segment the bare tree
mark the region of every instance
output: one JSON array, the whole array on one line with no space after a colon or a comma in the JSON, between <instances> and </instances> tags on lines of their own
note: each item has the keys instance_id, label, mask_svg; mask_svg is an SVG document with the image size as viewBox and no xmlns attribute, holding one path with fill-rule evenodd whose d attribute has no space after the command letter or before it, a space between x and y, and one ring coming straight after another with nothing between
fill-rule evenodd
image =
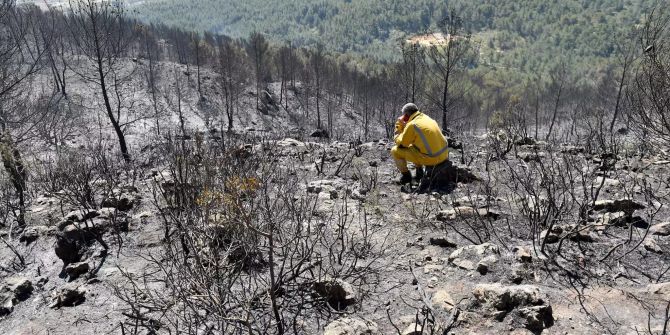
<instances>
[{"instance_id":1,"label":"bare tree","mask_svg":"<svg viewBox=\"0 0 670 335\"><path fill-rule=\"evenodd\" d=\"M129 162L131 158L124 132L123 114L128 112L122 98L122 87L130 80L135 68L129 70L127 65L123 63L123 59L133 37L131 27L124 18L124 10L122 2L101 2L93 0L69 0L72 11L67 20L70 34L79 55L93 64L93 72L87 71L88 67L83 66L74 70L83 80L92 84L99 89L102 96L106 114L118 139L120 149L124 159Z\"/></svg>"},{"instance_id":2,"label":"bare tree","mask_svg":"<svg viewBox=\"0 0 670 335\"><path fill-rule=\"evenodd\" d=\"M454 9L450 9L446 15L439 23L439 35L433 36L437 39L434 44L429 47L428 56L430 60L430 65L434 70L435 77L435 82L440 88L438 97L434 97L440 108L442 116L442 128L447 129L447 117L449 110L462 95L453 91L457 73L466 69L473 64L476 59L477 53L475 44L472 40L470 34L466 32L462 18L458 15Z\"/></svg>"},{"instance_id":3,"label":"bare tree","mask_svg":"<svg viewBox=\"0 0 670 335\"><path fill-rule=\"evenodd\" d=\"M59 92L63 97L67 98L66 84L67 84L68 63L67 59L69 46L67 36L62 32L65 28L65 18L62 12L51 7L47 13L42 14L41 10L36 8L32 15L39 17L41 22L40 33L41 42L45 45L45 58L53 76L54 84L54 89Z\"/></svg>"},{"instance_id":4,"label":"bare tree","mask_svg":"<svg viewBox=\"0 0 670 335\"><path fill-rule=\"evenodd\" d=\"M314 84L315 86L314 91L316 103L317 121L317 129L322 129L320 104L321 96L323 75L325 63L324 47L322 44L318 44L316 48L311 52L310 59L310 64L312 68L314 75Z\"/></svg>"},{"instance_id":5,"label":"bare tree","mask_svg":"<svg viewBox=\"0 0 670 335\"><path fill-rule=\"evenodd\" d=\"M148 62L148 67L146 72L147 82L152 102L156 125L156 131L160 136L160 116L158 94L158 83L160 79L158 70L157 69L158 62L161 56L159 47L156 38L153 34L152 30L147 27L142 27L141 31L142 33L142 49Z\"/></svg>"},{"instance_id":6,"label":"bare tree","mask_svg":"<svg viewBox=\"0 0 670 335\"><path fill-rule=\"evenodd\" d=\"M425 63L425 49L416 43L412 43L404 40L401 45L403 60L399 64L399 71L402 79L405 97L405 101L417 102L418 93L422 91L423 85L424 75L423 71Z\"/></svg>"},{"instance_id":7,"label":"bare tree","mask_svg":"<svg viewBox=\"0 0 670 335\"><path fill-rule=\"evenodd\" d=\"M545 140L549 140L555 125L563 100L568 78L568 71L566 62L562 61L557 66L553 68L549 74L550 80L548 91L553 93L553 102L551 119L548 131L545 137Z\"/></svg>"},{"instance_id":8,"label":"bare tree","mask_svg":"<svg viewBox=\"0 0 670 335\"><path fill-rule=\"evenodd\" d=\"M252 58L256 84L256 110L260 109L259 100L265 81L265 77L267 74L267 62L269 45L263 34L254 31L251 35L247 44L248 55Z\"/></svg>"},{"instance_id":9,"label":"bare tree","mask_svg":"<svg viewBox=\"0 0 670 335\"><path fill-rule=\"evenodd\" d=\"M217 37L218 60L216 70L219 76L221 95L223 99L224 110L227 120L227 129L230 133L233 128L233 119L238 103L238 98L247 82L246 78L248 73L244 70L246 66L244 50L231 40L226 39L222 36Z\"/></svg>"},{"instance_id":10,"label":"bare tree","mask_svg":"<svg viewBox=\"0 0 670 335\"><path fill-rule=\"evenodd\" d=\"M612 119L610 123L609 130L610 135L614 133L614 128L621 112L625 99L630 81L631 70L640 54L639 49L635 43L629 42L633 40L633 34L631 33L626 38L617 40L618 42L616 48L617 55L616 60L620 76L616 82L617 84L617 93L614 106Z\"/></svg>"},{"instance_id":11,"label":"bare tree","mask_svg":"<svg viewBox=\"0 0 670 335\"><path fill-rule=\"evenodd\" d=\"M28 131L33 128L32 124L39 122L40 116L31 107L30 80L41 68L44 51L43 45L39 44L40 38L31 33L40 34L38 24L22 10L15 7L13 0L1 0L0 5L0 153L4 168L8 175L18 200L16 219L20 227L25 225L27 179L27 171L20 151L17 144Z\"/></svg>"},{"instance_id":12,"label":"bare tree","mask_svg":"<svg viewBox=\"0 0 670 335\"><path fill-rule=\"evenodd\" d=\"M630 100L632 104L633 114L631 119L639 130L646 134L655 136L664 144L670 144L670 48L668 44L670 40L670 14L666 7L660 6L650 12L641 31L640 40L640 47L644 53L640 60L640 63L633 78L634 86L630 95Z\"/></svg>"},{"instance_id":13,"label":"bare tree","mask_svg":"<svg viewBox=\"0 0 670 335\"><path fill-rule=\"evenodd\" d=\"M190 36L192 48L194 55L193 55L196 67L196 72L197 88L198 94L200 99L202 99L202 81L201 68L203 64L203 60L208 59L211 47L206 40L202 38L199 34L195 33L191 33L191 36Z\"/></svg>"},{"instance_id":14,"label":"bare tree","mask_svg":"<svg viewBox=\"0 0 670 335\"><path fill-rule=\"evenodd\" d=\"M277 63L279 63L279 69L281 81L280 96L280 104L284 103L287 110L288 108L288 98L287 94L289 83L292 90L295 89L295 74L298 61L295 51L290 42L287 42L285 46L281 47L277 53Z\"/></svg>"}]
</instances>

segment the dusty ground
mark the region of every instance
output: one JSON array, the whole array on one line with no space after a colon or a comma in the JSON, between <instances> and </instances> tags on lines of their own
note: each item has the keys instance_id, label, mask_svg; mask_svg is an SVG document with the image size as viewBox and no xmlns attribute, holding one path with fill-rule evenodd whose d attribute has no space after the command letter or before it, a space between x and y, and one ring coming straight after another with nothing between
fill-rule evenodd
<instances>
[{"instance_id":1,"label":"dusty ground","mask_svg":"<svg viewBox=\"0 0 670 335\"><path fill-rule=\"evenodd\" d=\"M539 252L538 240L534 245L523 215L514 211L509 193L502 191L488 207L479 198L486 190L486 181L460 185L451 193L410 194L401 192L391 161L387 157L389 144L382 142L363 143L361 156L352 158L352 164L337 177L317 174L314 161L307 157L301 165L305 189L315 181L324 187L306 192L304 196L317 198L317 210L327 217L347 205L353 216L352 222L357 223L363 213L368 217L374 260L371 265L370 285L361 286L359 301L342 315L331 315L332 319L343 318L360 318L374 322L382 335L403 332L414 322L423 323L430 304L437 323L449 323L452 333L529 333L523 322L511 312L499 322L476 298L473 292L478 285L492 283L508 286L530 285L538 289L544 303L551 306L553 324L540 333L553 334L628 334L645 333L662 334L670 284L666 284L668 237L651 234L667 215L664 208L654 214L651 228L609 227L605 231L591 230L592 239L580 241L565 240L562 253L553 259ZM119 271L140 272L144 266L142 255L160 251L161 231L151 199L151 180L146 173L140 173L135 185L139 191L132 194L137 204L128 212L130 229L117 240L109 237L111 253L94 279L78 279L70 283L60 275L63 263L54 253L56 225L71 208L61 208L57 195L47 195L34 200L30 215L30 226L38 228L39 236L32 244L13 244L25 259L26 267L6 277L23 276L32 282L34 289L28 299L17 303L12 313L2 320L0 331L7 334L119 333L125 306L114 296L112 287L123 279ZM337 158L325 166L331 172L349 150L349 143L311 143L312 149L305 149L302 142L280 148L282 163L294 159L297 151L318 152L317 148L323 148ZM72 283L85 289L85 301L74 307L49 308L54 292ZM489 241L496 250L463 256L468 263L460 263L449 256L459 248L475 245ZM360 196L360 168L363 176L375 177L377 181L372 189ZM665 167L662 161L644 160L650 164L645 176L660 176ZM496 213L495 218L467 212L466 207L472 203ZM623 185L608 186L602 199L619 198ZM3 267L9 269L15 259L8 248L2 248ZM622 253L616 251L611 258L600 261L605 254L622 241L626 241L632 236L632 242L621 245ZM93 246L89 263L99 261L100 246ZM469 226L490 237L478 241ZM657 250L634 245L654 240ZM438 213L459 208L450 218L439 217ZM494 255L485 262L486 272L481 271L480 259ZM475 160L473 172L486 177ZM5 232L4 239L14 242L18 237ZM459 312L455 320L448 318L456 308ZM361 225L353 224L348 229L363 229Z\"/></svg>"}]
</instances>

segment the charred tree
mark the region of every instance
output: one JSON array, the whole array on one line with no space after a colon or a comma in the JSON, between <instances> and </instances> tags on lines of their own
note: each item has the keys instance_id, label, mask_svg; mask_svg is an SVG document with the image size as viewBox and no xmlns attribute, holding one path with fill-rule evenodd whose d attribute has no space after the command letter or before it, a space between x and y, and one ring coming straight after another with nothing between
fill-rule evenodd
<instances>
[{"instance_id":1,"label":"charred tree","mask_svg":"<svg viewBox=\"0 0 670 335\"><path fill-rule=\"evenodd\" d=\"M130 162L131 157L124 133L122 119L124 111L124 107L120 98L120 86L129 79L133 71L124 70L123 58L133 38L129 23L123 18L124 10L121 3L115 2L101 2L93 0L70 0L72 11L67 20L71 38L79 54L92 63L94 71L92 73L83 69L74 70L82 79L94 85L100 91L102 98L106 115L117 137L121 154L126 162Z\"/></svg>"}]
</instances>

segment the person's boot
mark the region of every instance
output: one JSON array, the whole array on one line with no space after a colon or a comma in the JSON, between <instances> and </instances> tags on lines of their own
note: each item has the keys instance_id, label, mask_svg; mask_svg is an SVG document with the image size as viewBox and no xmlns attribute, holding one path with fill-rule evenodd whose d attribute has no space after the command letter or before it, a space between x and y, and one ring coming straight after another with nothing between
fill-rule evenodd
<instances>
[{"instance_id":1,"label":"person's boot","mask_svg":"<svg viewBox=\"0 0 670 335\"><path fill-rule=\"evenodd\" d=\"M435 166L428 166L424 169L426 169L426 173L429 177L433 175L432 174L435 168Z\"/></svg>"},{"instance_id":2,"label":"person's boot","mask_svg":"<svg viewBox=\"0 0 670 335\"><path fill-rule=\"evenodd\" d=\"M432 178L433 166L429 166L425 167L425 173L422 177L419 182L419 184L415 192L421 194L430 191L432 182Z\"/></svg>"},{"instance_id":3,"label":"person's boot","mask_svg":"<svg viewBox=\"0 0 670 335\"><path fill-rule=\"evenodd\" d=\"M424 176L424 167L420 167L416 169L416 171L415 180L420 181L421 181Z\"/></svg>"},{"instance_id":4,"label":"person's boot","mask_svg":"<svg viewBox=\"0 0 670 335\"><path fill-rule=\"evenodd\" d=\"M402 173L402 176L400 180L399 181L400 184L402 185L411 183L412 179L412 176L410 172L409 171L407 172Z\"/></svg>"}]
</instances>

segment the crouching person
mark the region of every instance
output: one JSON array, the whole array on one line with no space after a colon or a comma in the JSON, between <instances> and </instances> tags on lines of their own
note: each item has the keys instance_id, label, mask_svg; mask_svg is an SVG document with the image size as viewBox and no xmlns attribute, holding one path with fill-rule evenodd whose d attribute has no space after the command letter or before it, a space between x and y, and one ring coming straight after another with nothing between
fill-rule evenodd
<instances>
[{"instance_id":1,"label":"crouching person","mask_svg":"<svg viewBox=\"0 0 670 335\"><path fill-rule=\"evenodd\" d=\"M423 166L431 168L448 160L449 155L448 148L448 143L436 121L425 114L421 113L416 105L412 103L408 103L402 109L403 114L396 123L396 129L394 138L395 144L391 151L397 167L402 174L399 184L407 184L412 182L412 175L408 168L407 162L412 162L416 167L416 179L419 180L424 176Z\"/></svg>"}]
</instances>

